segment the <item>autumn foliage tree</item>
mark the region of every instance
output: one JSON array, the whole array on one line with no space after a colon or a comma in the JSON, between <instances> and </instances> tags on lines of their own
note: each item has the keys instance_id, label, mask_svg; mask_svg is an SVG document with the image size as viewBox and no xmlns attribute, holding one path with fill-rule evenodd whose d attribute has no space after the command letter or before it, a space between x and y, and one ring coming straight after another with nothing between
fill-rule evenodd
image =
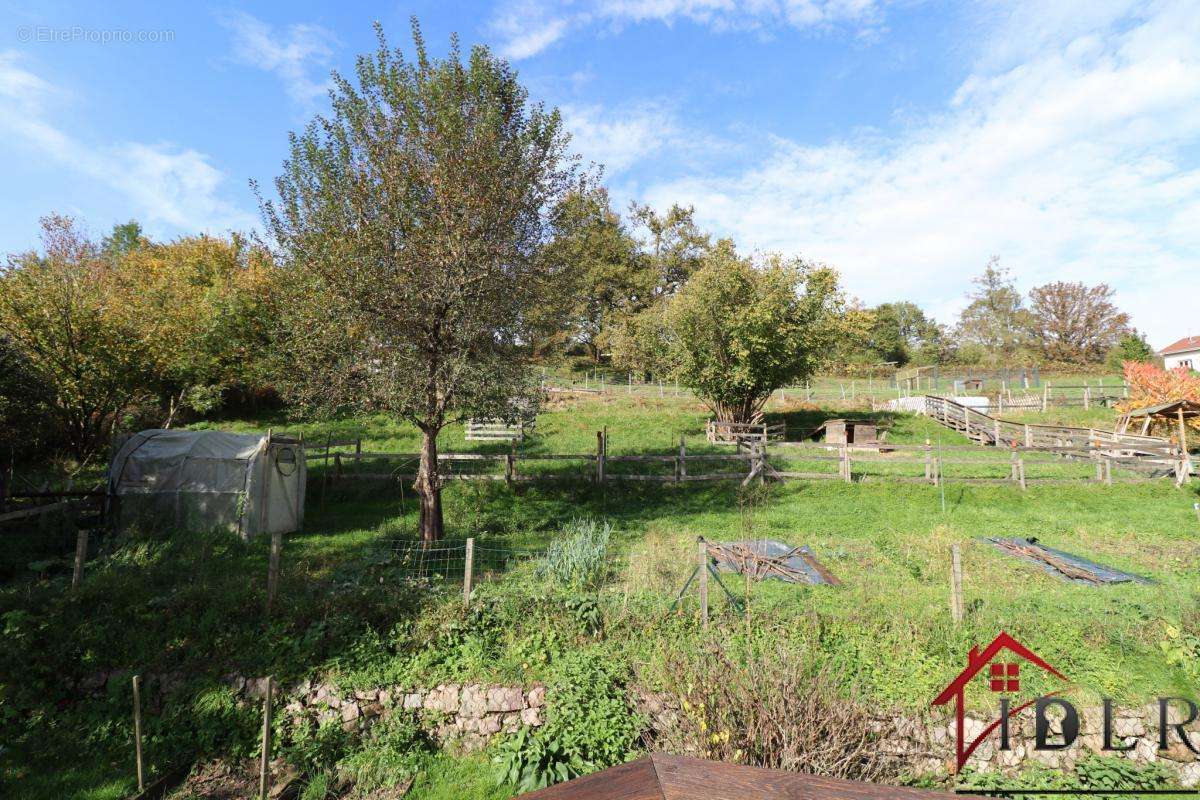
<instances>
[{"instance_id":1,"label":"autumn foliage tree","mask_svg":"<svg viewBox=\"0 0 1200 800\"><path fill-rule=\"evenodd\" d=\"M1032 289L1029 294L1030 305L1029 312L1031 331L1046 357L1053 361L1084 364L1102 362L1107 354L1129 329L1130 317L1111 302L1115 291L1103 283L1091 286L1078 282L1060 282L1046 284Z\"/></svg>"},{"instance_id":2,"label":"autumn foliage tree","mask_svg":"<svg viewBox=\"0 0 1200 800\"><path fill-rule=\"evenodd\" d=\"M71 218L51 215L42 219L42 249L11 256L0 278L0 332L12 353L10 358L40 389L40 400L60 428L71 455L84 461L102 447L121 414L147 395L153 376L152 361L134 318L127 312L118 272Z\"/></svg>"},{"instance_id":3,"label":"autumn foliage tree","mask_svg":"<svg viewBox=\"0 0 1200 800\"><path fill-rule=\"evenodd\" d=\"M1124 365L1124 377L1129 390L1128 398L1122 404L1121 409L1127 411L1183 400L1200 403L1200 374L1181 366L1168 370L1150 363L1128 361ZM1200 430L1200 419L1190 418L1186 423Z\"/></svg>"},{"instance_id":4,"label":"autumn foliage tree","mask_svg":"<svg viewBox=\"0 0 1200 800\"><path fill-rule=\"evenodd\" d=\"M318 117L292 141L291 154L275 184L279 200L263 203L264 216L284 258L289 288L286 351L290 356L290 395L303 406L322 409L353 408L389 412L414 424L423 436L416 487L421 501L420 533L425 540L439 539L443 530L437 438L446 424L471 417L513 418L536 389L527 362L533 317L555 274L539 252L548 239L549 213L574 185L575 167L563 158L567 139L558 113L531 102L510 66L483 47L473 48L464 64L455 39L446 59L431 58L414 21L414 60L387 46L380 28L378 51L357 59L355 83L335 73L331 115Z\"/></svg>"},{"instance_id":5,"label":"autumn foliage tree","mask_svg":"<svg viewBox=\"0 0 1200 800\"><path fill-rule=\"evenodd\" d=\"M276 273L268 252L235 233L229 237L190 236L164 243L144 241L135 246L125 246L115 262L114 272L125 300L123 308L142 340L153 368L152 390L160 403L162 427L172 427L182 409L207 413L220 405L226 390L255 388L265 383L274 322L273 292ZM116 226L111 243L124 226Z\"/></svg>"}]
</instances>

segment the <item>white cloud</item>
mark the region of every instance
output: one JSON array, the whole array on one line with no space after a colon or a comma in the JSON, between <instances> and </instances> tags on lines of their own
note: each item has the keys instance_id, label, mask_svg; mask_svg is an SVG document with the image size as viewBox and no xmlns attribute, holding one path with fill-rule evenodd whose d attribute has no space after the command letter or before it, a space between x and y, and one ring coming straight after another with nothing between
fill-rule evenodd
<instances>
[{"instance_id":1,"label":"white cloud","mask_svg":"<svg viewBox=\"0 0 1200 800\"><path fill-rule=\"evenodd\" d=\"M87 144L52 123L49 106L65 98L67 94L24 67L15 53L0 53L0 131L46 158L121 193L131 204L130 213L152 226L162 223L182 231L247 229L255 225L255 218L220 196L226 177L199 152L165 143L122 142L103 145Z\"/></svg>"},{"instance_id":2,"label":"white cloud","mask_svg":"<svg viewBox=\"0 0 1200 800\"><path fill-rule=\"evenodd\" d=\"M567 105L560 108L566 130L571 133L571 148L586 160L602 164L609 173L622 172L637 163L660 153L676 136L679 130L674 115L659 105L642 104L611 112L598 105Z\"/></svg>"},{"instance_id":3,"label":"white cloud","mask_svg":"<svg viewBox=\"0 0 1200 800\"><path fill-rule=\"evenodd\" d=\"M499 51L506 57L517 60L533 56L560 40L572 30L593 26L619 28L624 25L654 22L671 25L680 20L708 26L716 30L760 30L787 25L798 29L828 30L843 23L862 31L873 30L880 22L882 0L585 0L575 3L557 3L552 0L510 0L492 20L490 30L500 38Z\"/></svg>"},{"instance_id":4,"label":"white cloud","mask_svg":"<svg viewBox=\"0 0 1200 800\"><path fill-rule=\"evenodd\" d=\"M234 59L240 63L246 64L274 74L281 80L289 97L308 111L332 86L327 71L336 39L331 32L317 25L305 24L293 24L282 32L278 32L261 20L244 12L233 12L219 17L221 23L233 33Z\"/></svg>"},{"instance_id":5,"label":"white cloud","mask_svg":"<svg viewBox=\"0 0 1200 800\"><path fill-rule=\"evenodd\" d=\"M751 247L799 253L840 266L850 289L870 303L899 298L919 300L944 317L961 306L961 296L991 254L999 254L1024 288L1057 279L1108 282L1118 289L1118 300L1157 341L1179 338L1200 320L1200 115L1200 17L1188 1L1110 7L1087 27L1057 7L1039 27L1036 11L1047 4L1019 6L1011 16L1038 29L1042 47L1017 59L1003 41L984 41L980 63L945 110L893 138L840 141L814 147L774 138L765 157L744 171L663 181L648 188L643 196L653 204L692 203L703 222ZM1022 36L1021 29L1003 25L998 36ZM1006 53L1009 65L997 69L997 53Z\"/></svg>"}]
</instances>

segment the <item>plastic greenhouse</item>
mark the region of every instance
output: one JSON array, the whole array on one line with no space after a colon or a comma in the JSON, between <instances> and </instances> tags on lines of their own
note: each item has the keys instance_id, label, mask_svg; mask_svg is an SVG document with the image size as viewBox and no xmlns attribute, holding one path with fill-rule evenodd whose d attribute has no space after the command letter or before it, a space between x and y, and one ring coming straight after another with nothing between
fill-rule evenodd
<instances>
[{"instance_id":1,"label":"plastic greenhouse","mask_svg":"<svg viewBox=\"0 0 1200 800\"><path fill-rule=\"evenodd\" d=\"M118 449L110 464L108 489L111 517L119 529L133 525L171 528L188 531L225 528L248 540L260 534L287 533L302 528L306 472L302 441L268 434L240 434L217 431L148 430L132 435Z\"/></svg>"}]
</instances>

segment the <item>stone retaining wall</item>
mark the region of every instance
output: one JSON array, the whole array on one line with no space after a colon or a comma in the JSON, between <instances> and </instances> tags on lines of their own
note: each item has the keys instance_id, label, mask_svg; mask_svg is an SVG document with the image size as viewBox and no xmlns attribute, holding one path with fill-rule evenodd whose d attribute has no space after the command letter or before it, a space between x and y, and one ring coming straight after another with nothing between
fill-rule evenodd
<instances>
[{"instance_id":1,"label":"stone retaining wall","mask_svg":"<svg viewBox=\"0 0 1200 800\"><path fill-rule=\"evenodd\" d=\"M972 754L967 766L982 772L997 772L1012 775L1033 764L1071 771L1088 754L1119 756L1139 764L1160 763L1175 773L1181 785L1187 788L1200 787L1200 759L1181 742L1173 727L1169 737L1170 746L1164 751L1158 750L1159 710L1157 703L1135 708L1113 708L1113 745L1136 744L1133 749L1121 752L1103 750L1103 706L1079 709L1080 732L1072 747L1055 751L1034 749L1035 734L1032 710L1026 710L1010 722L1010 751L998 751L999 733L994 731ZM882 756L893 759L908 773L948 776L954 768L956 725L953 718L899 717L878 718L873 725L880 738L879 751ZM652 729L662 731L677 725L679 709L673 697L642 692L637 698L637 707L648 717ZM971 742L991 722L968 716L964 720L965 739ZM1200 721L1187 726L1192 742L1200 748ZM1184 718L1177 704L1173 704L1168 719L1170 725L1181 723ZM1051 718L1051 742L1061 736L1061 726Z\"/></svg>"},{"instance_id":2,"label":"stone retaining wall","mask_svg":"<svg viewBox=\"0 0 1200 800\"><path fill-rule=\"evenodd\" d=\"M1104 751L1104 708L1100 706L1079 709L1080 732L1073 746L1062 750L1036 750L1033 711L1024 711L1010 723L1010 751L999 751L999 733L990 735L971 756L967 765L980 771L998 771L1011 774L1032 763L1070 771L1087 754L1120 756L1141 764L1158 762L1174 771L1185 788L1200 785L1200 759L1181 742L1174 729L1170 731L1167 750L1158 750L1159 710L1157 703L1133 708L1113 707L1113 745L1134 744L1135 748L1125 751ZM878 721L884 752L902 759L918 772L944 772L954 763L956 726L953 718L927 720L903 718ZM971 742L990 722L967 716L964 720L965 739ZM1172 704L1168 719L1170 725L1181 723L1184 718L1177 704ZM1188 728L1193 742L1200 746L1200 725L1193 723ZM1053 737L1061 736L1061 726L1052 717L1051 732Z\"/></svg>"},{"instance_id":3,"label":"stone retaining wall","mask_svg":"<svg viewBox=\"0 0 1200 800\"><path fill-rule=\"evenodd\" d=\"M515 732L522 727L536 728L543 724L546 701L546 688L538 683L527 689L516 686L442 684L428 689L391 686L340 693L334 685L304 681L283 691L284 712L296 726L339 722L346 731L360 731L398 711L417 714L438 741L468 751L483 749L494 734ZM264 697L267 679L246 679L239 676L229 676L226 681L236 693L247 700Z\"/></svg>"}]
</instances>

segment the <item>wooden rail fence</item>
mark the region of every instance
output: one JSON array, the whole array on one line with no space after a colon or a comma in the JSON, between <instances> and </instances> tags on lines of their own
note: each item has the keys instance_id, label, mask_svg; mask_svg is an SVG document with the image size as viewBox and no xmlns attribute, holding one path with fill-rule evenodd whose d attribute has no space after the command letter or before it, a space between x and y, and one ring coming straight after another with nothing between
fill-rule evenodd
<instances>
[{"instance_id":1,"label":"wooden rail fence","mask_svg":"<svg viewBox=\"0 0 1200 800\"><path fill-rule=\"evenodd\" d=\"M1084 458L1107 462L1106 470L1115 465L1128 469L1160 474L1169 471L1175 473L1177 482L1182 483L1189 479L1191 469L1187 454L1170 440L1160 437L1116 433L1094 428L1022 423L1001 419L943 397L926 395L923 414L944 426L962 433L980 446L1015 447L1052 453L1063 458Z\"/></svg>"},{"instance_id":2,"label":"wooden rail fence","mask_svg":"<svg viewBox=\"0 0 1200 800\"><path fill-rule=\"evenodd\" d=\"M938 485L944 482L1013 485L1023 489L1032 484L1103 483L1148 479L1154 476L1143 457L1117 457L1108 450L1090 450L1076 446L1025 446L1015 442L1007 444L1003 453L981 451L976 445L884 444L874 448L807 442L755 442L736 453L689 452L682 435L677 449L669 453L609 454L607 433L598 431L595 453L551 454L512 452L495 454L439 452L442 477L448 481L503 481L507 483L562 480L583 480L600 484L630 482L685 483L736 479L745 485L755 479L797 479L854 482L894 481ZM326 463L325 481L348 478L414 480L419 454L362 450L361 443L352 443L353 450L344 454L319 447L309 458ZM1094 471L1082 464L1071 466L1063 460L1090 458L1095 465Z\"/></svg>"}]
</instances>

